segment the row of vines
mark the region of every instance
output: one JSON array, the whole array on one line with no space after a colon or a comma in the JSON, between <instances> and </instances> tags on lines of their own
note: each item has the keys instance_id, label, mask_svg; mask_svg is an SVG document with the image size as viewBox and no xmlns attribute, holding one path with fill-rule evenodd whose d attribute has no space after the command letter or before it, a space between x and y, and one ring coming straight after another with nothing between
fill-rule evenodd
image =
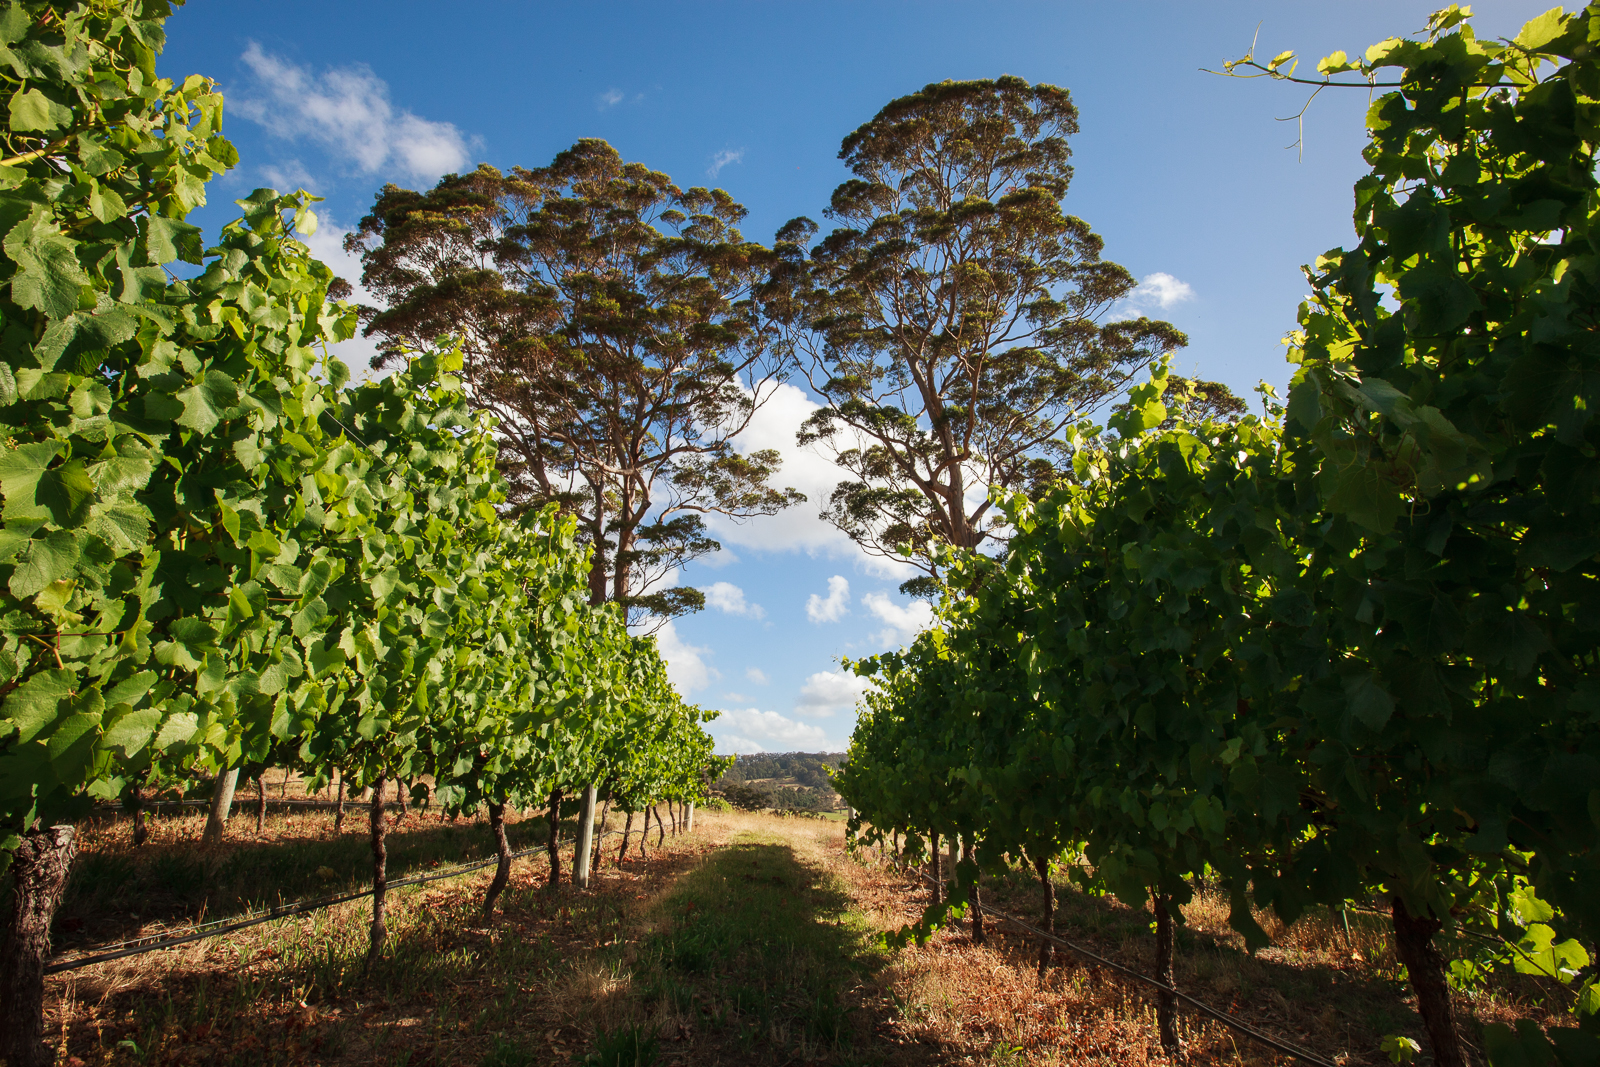
<instances>
[{"instance_id":1,"label":"row of vines","mask_svg":"<svg viewBox=\"0 0 1600 1067\"><path fill-rule=\"evenodd\" d=\"M1591 955L1600 926L1600 258L1595 148L1600 143L1600 7L1538 17L1509 42L1480 42L1457 7L1435 15L1426 40L1387 40L1357 59L1331 55L1306 82L1373 86L1366 174L1355 186L1357 245L1318 257L1290 348L1296 370L1286 406L1263 387L1264 416L1184 422L1161 365L1105 428L1079 427L1072 474L1044 492L1003 501L1014 536L1002 557L952 554L937 625L905 649L854 664L875 682L838 783L867 842L908 831L916 854L942 835L967 844L949 905L972 901L981 873L1025 862L1044 880L1048 930L1051 866L1064 865L1075 884L1154 911L1159 978L1172 983L1173 926L1202 878L1232 897L1231 923L1253 949L1268 943L1252 909L1270 909L1287 925L1314 907L1381 900L1440 1067L1467 1063L1451 995L1497 965L1556 978L1577 1025L1485 1028L1484 1047L1493 1064L1593 1064L1600 1056L1600 992ZM1293 55L1229 64L1232 74L1293 78ZM1460 928L1485 934L1482 951L1448 960L1440 946ZM1161 1041L1178 1052L1174 997L1160 995Z\"/></svg>"},{"instance_id":2,"label":"row of vines","mask_svg":"<svg viewBox=\"0 0 1600 1067\"><path fill-rule=\"evenodd\" d=\"M382 800L386 783L432 777L436 801L448 812L535 806L584 791L592 819L595 784L629 813L658 801L693 802L712 761L705 713L678 698L652 641L630 636L619 608L590 605L588 550L555 507L520 515L506 507L493 424L467 404L451 347L414 353L401 373L357 385L326 347L354 335L355 310L329 295L337 280L295 237L315 231L310 196L255 192L211 247L185 216L205 202L207 182L238 162L220 131L224 100L203 77L174 83L155 74L168 7L158 0L24 1L0 9L0 65L9 116L0 168L0 439L0 861L13 885L0 972L0 1056L17 1067L50 1061L41 1041L41 978L51 917L74 856L72 824L98 802L128 802L266 765L300 772L314 790L332 781L374 789L373 957L384 950Z\"/></svg>"}]
</instances>

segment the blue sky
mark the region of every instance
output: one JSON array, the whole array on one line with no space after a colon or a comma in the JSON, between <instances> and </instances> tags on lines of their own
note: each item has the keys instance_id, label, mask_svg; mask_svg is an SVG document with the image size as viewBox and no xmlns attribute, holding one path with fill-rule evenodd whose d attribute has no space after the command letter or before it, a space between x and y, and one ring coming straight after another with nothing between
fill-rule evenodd
<instances>
[{"instance_id":1,"label":"blue sky","mask_svg":"<svg viewBox=\"0 0 1600 1067\"><path fill-rule=\"evenodd\" d=\"M1289 376L1280 344L1305 289L1298 265L1350 239L1351 185L1362 171L1364 91L1323 92L1305 116L1303 150L1290 150L1303 88L1202 74L1245 52L1259 29L1258 56L1296 49L1311 71L1320 56L1420 30L1433 3L1406 0L1318 2L896 2L458 3L195 0L169 22L163 74L213 76L228 94L227 131L243 157L196 220L212 232L236 213L230 201L259 186L302 187L327 198L314 248L354 283L360 269L339 251L338 236L358 222L385 181L422 189L449 170L542 165L581 137L604 137L626 157L671 174L680 185L721 185L749 209L745 235L764 242L790 217L820 214L845 172L836 159L840 139L891 100L933 81L1015 75L1069 88L1080 110L1081 132L1072 143L1076 176L1065 205L1104 236L1107 256L1142 278L1136 309L1171 320L1191 336L1178 369L1226 382L1244 396L1263 378L1281 387ZM661 634L677 683L690 699L726 713L711 726L724 751L842 749L850 733L855 686L837 662L903 642L926 617L926 608L897 595L898 575L864 558L815 515L837 477L824 456L795 450L792 433L814 400L792 385L765 410L748 446L781 448L788 458L785 478L813 500L778 517L716 528L726 551L685 571L681 581L707 590L712 606ZM1504 0L1475 6L1479 36L1508 36L1548 4ZM359 343L344 358L364 362Z\"/></svg>"}]
</instances>

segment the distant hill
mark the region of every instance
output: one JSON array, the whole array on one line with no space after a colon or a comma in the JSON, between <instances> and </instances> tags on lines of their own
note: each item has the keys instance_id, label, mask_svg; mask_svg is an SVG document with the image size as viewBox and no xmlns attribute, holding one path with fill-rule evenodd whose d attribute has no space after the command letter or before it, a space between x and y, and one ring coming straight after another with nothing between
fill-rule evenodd
<instances>
[{"instance_id":1,"label":"distant hill","mask_svg":"<svg viewBox=\"0 0 1600 1067\"><path fill-rule=\"evenodd\" d=\"M713 784L734 806L748 809L771 808L793 808L824 811L835 810L841 803L829 780L829 770L838 767L845 758L845 753L764 753L738 756L722 777Z\"/></svg>"}]
</instances>

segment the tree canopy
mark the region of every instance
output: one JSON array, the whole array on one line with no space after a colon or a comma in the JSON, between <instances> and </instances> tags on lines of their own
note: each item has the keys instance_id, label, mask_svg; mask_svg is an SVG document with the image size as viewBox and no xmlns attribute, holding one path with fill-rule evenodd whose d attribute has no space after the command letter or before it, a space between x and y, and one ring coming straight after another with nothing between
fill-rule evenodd
<instances>
[{"instance_id":1,"label":"tree canopy","mask_svg":"<svg viewBox=\"0 0 1600 1067\"><path fill-rule=\"evenodd\" d=\"M608 143L589 138L562 153L547 167L501 172L486 165L467 175L448 175L426 193L386 186L347 246L363 255L363 281L389 305L365 310L366 332L386 345L381 361L447 333L462 339L471 401L497 416L517 501L556 502L573 511L594 551L590 598L620 601L635 619L664 618L704 605L697 589L659 587L662 577L719 546L707 536L703 515L717 513L737 518L774 513L804 497L770 484L781 462L776 451L738 452L732 444L782 377L782 361L759 322L751 292L770 270L771 253L735 228L746 212L722 190L680 189L667 175L624 160Z\"/></svg>"},{"instance_id":2,"label":"tree canopy","mask_svg":"<svg viewBox=\"0 0 1600 1067\"><path fill-rule=\"evenodd\" d=\"M1061 210L1072 175L1068 137L1077 131L1077 110L1065 89L1006 76L996 80L937 83L892 102L844 140L839 156L856 176L837 187L825 215L839 225L814 245L819 229L809 218L793 219L776 236L777 265L762 297L825 406L805 424L799 440L824 445L853 477L837 485L822 514L869 552L892 557L909 544L915 564L930 577L938 573L937 544L974 548L994 534L988 494L1048 478L1067 452L1061 431L1118 394L1135 371L1187 341L1168 323L1149 320L1103 321L1137 285L1129 271L1100 257L1103 243L1086 222Z\"/></svg>"}]
</instances>

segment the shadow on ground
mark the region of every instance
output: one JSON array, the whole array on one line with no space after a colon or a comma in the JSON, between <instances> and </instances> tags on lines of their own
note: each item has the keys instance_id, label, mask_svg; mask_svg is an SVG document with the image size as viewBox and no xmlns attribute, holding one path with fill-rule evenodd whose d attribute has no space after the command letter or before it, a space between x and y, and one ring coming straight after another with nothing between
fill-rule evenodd
<instances>
[{"instance_id":1,"label":"shadow on ground","mask_svg":"<svg viewBox=\"0 0 1600 1067\"><path fill-rule=\"evenodd\" d=\"M808 1062L839 1064L935 1064L955 1058L954 1047L900 1044L887 1023L899 1010L879 974L890 960L865 918L855 909L847 887L828 871L805 862L786 842L745 834L680 879L655 906L652 931L640 940L632 959L632 998L644 1017L602 1019L596 1046L603 1055L614 1045L625 1058L632 1025L657 1033L663 1062L745 1064Z\"/></svg>"}]
</instances>

